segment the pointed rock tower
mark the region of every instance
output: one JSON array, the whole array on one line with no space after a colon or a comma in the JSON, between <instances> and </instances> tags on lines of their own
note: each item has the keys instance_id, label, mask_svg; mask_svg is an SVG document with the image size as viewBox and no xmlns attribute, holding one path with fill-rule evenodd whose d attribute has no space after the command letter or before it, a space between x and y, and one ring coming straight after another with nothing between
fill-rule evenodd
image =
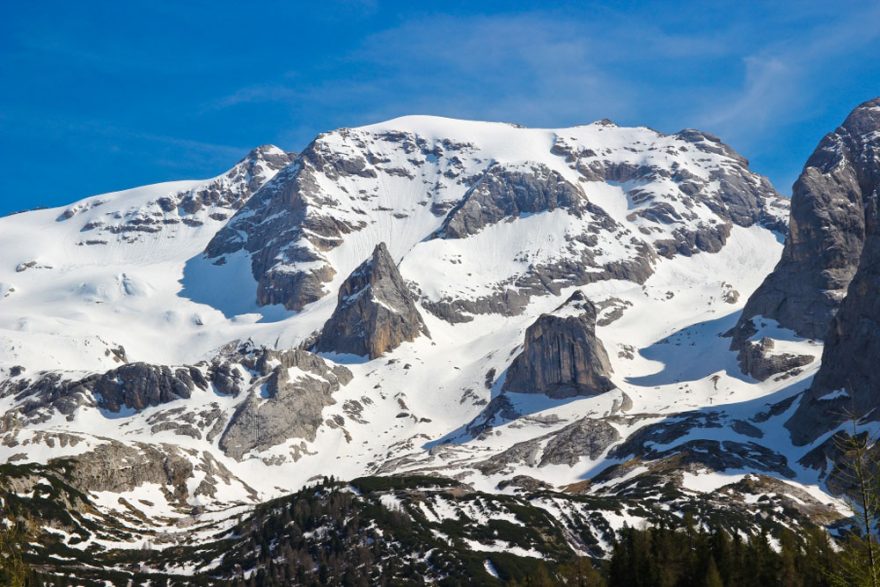
<instances>
[{"instance_id":1,"label":"pointed rock tower","mask_svg":"<svg viewBox=\"0 0 880 587\"><path fill-rule=\"evenodd\" d=\"M340 287L336 309L324 326L314 348L319 352L331 352L360 355L374 359L395 348L405 341L412 341L421 334L429 336L428 330L385 244L381 242L374 250L371 257L354 270Z\"/></svg>"},{"instance_id":2,"label":"pointed rock tower","mask_svg":"<svg viewBox=\"0 0 880 587\"><path fill-rule=\"evenodd\" d=\"M552 398L562 398L594 395L608 391L616 386L608 379L612 369L604 346L595 334L597 312L595 307L580 291L576 291L566 302L552 313L542 315L526 331L523 351L516 357L508 370L503 389L507 391L526 393L543 393Z\"/></svg>"}]
</instances>

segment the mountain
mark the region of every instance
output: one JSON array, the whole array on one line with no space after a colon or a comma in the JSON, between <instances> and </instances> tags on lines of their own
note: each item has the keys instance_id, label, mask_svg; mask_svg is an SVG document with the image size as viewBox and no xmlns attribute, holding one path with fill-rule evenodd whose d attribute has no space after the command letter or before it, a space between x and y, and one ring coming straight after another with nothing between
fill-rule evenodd
<instances>
[{"instance_id":1,"label":"mountain","mask_svg":"<svg viewBox=\"0 0 880 587\"><path fill-rule=\"evenodd\" d=\"M29 511L40 504L18 499L50 486L63 511L88 511L109 521L106 532L78 514L57 518L63 535L44 536L31 554L43 561L62 545L71 566L88 557L117 572L128 550L142 548L139 574L232 578L260 566L238 528L276 528L287 517L321 527L285 496L321 481L313 508L354 512L438 561L432 573L467 560L466 576L489 580L486 552L511 551L510 575L520 559L608 555L617 529L690 513L750 532L773 528L845 524L849 511L812 452L825 438L799 436L799 418L822 418L811 403L833 367L820 359L854 339L870 306L873 215L863 215L862 264L850 259L859 220L840 218L857 185L866 211L876 191L871 102L825 140L809 162L790 203L719 138L694 129L666 135L645 127L622 128L606 120L567 129L531 129L505 124L415 116L320 135L297 155L262 146L218 179L157 185L89 198L69 207L0 218L0 456L12 477L0 496ZM480 528L498 517L516 528L545 524L547 533L489 535ZM850 290L833 321L827 315L833 286ZM812 336L824 319L841 335ZM319 534L293 535L298 544L321 544Z\"/></svg>"}]
</instances>

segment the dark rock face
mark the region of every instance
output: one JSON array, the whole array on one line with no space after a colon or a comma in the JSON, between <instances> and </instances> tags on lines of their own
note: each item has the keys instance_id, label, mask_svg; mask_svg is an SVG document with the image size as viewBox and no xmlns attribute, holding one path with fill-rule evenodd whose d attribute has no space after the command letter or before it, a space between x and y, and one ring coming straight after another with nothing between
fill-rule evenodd
<instances>
[{"instance_id":1,"label":"dark rock face","mask_svg":"<svg viewBox=\"0 0 880 587\"><path fill-rule=\"evenodd\" d=\"M502 452L486 460L476 464L475 468L486 474L496 474L505 470L509 467L521 464L539 467L564 464L571 467L576 465L582 457L586 457L595 460L610 446L620 439L618 431L606 421L592 418L582 418L553 433L515 444ZM541 443L547 441L542 450Z\"/></svg>"},{"instance_id":2,"label":"dark rock face","mask_svg":"<svg viewBox=\"0 0 880 587\"><path fill-rule=\"evenodd\" d=\"M758 315L777 320L781 325L809 338L823 338L856 271L865 241L867 224L875 222L874 200L880 180L880 145L874 133L880 129L880 98L858 106L840 127L822 139L794 186L791 204L790 230L780 262L749 300L744 310L739 328Z\"/></svg>"},{"instance_id":3,"label":"dark rock face","mask_svg":"<svg viewBox=\"0 0 880 587\"><path fill-rule=\"evenodd\" d=\"M805 444L846 421L849 414L874 421L878 420L877 408L880 404L880 375L877 370L877 359L880 355L880 301L877 296L880 286L880 234L877 230L877 213L872 213L862 258L856 274L849 286L848 292L831 324L823 352L821 366L810 389L805 394L796 412L786 424L796 444ZM876 190L872 197L871 208L876 207ZM847 391L833 397L836 390Z\"/></svg>"},{"instance_id":4,"label":"dark rock face","mask_svg":"<svg viewBox=\"0 0 880 587\"><path fill-rule=\"evenodd\" d=\"M322 174L332 180L353 175L372 177L375 172L365 167L366 161L358 159L350 160L339 154L334 154L321 140L316 140L290 165L281 171L261 189L209 243L205 252L207 257L221 262L225 255L244 250L251 254L252 273L258 283L257 302L262 305L281 304L292 310L300 310L306 305L326 295L324 284L333 278L335 271L319 253L339 246L343 235L365 227L365 221L356 224L338 219L332 215L318 213L323 208L331 209L339 203L319 188L319 178Z\"/></svg>"},{"instance_id":5,"label":"dark rock face","mask_svg":"<svg viewBox=\"0 0 880 587\"><path fill-rule=\"evenodd\" d=\"M821 367L794 415L786 424L795 442L802 445L843 423L850 411L856 416L877 420L876 408L880 405L880 377L877 373L876 360L880 353L880 302L877 297L880 275L880 212L878 205L880 190L880 98L860 105L848 118L844 125L824 140L817 154L821 154L829 177L837 179L833 212L823 216L823 244L831 249L826 254L836 262L825 272L836 279L835 284L846 288L846 294L826 333ZM829 194L815 194L818 201ZM848 392L833 396L838 389Z\"/></svg>"},{"instance_id":6,"label":"dark rock face","mask_svg":"<svg viewBox=\"0 0 880 587\"><path fill-rule=\"evenodd\" d=\"M320 352L346 353L375 358L395 348L405 341L411 341L420 335L429 335L427 328L385 244L380 242L369 259L360 265L341 286L336 309L324 326L314 348Z\"/></svg>"},{"instance_id":7,"label":"dark rock face","mask_svg":"<svg viewBox=\"0 0 880 587\"><path fill-rule=\"evenodd\" d=\"M29 399L20 408L23 415L29 418L38 417L38 413L49 408L71 417L79 406L94 405L115 413L125 408L140 411L147 407L156 406L180 399L189 399L195 389L208 389L209 382L197 366L172 367L139 363L130 363L104 373L91 375L79 380L66 380L56 373L49 373L33 381L27 380L7 381L0 384L0 396L12 394Z\"/></svg>"},{"instance_id":8,"label":"dark rock face","mask_svg":"<svg viewBox=\"0 0 880 587\"><path fill-rule=\"evenodd\" d=\"M140 411L149 406L155 406L178 399L189 399L194 388L207 389L208 383L200 371L194 367L172 369L166 366L158 366L141 363L132 363L103 374L92 382L84 381L84 385L92 388L99 398L98 405L116 413L123 407Z\"/></svg>"},{"instance_id":9,"label":"dark rock face","mask_svg":"<svg viewBox=\"0 0 880 587\"><path fill-rule=\"evenodd\" d=\"M442 238L463 238L477 233L486 226L525 214L551 211L558 208L563 208L576 215L587 208L587 201L581 191L556 172L542 165L533 167L527 171L506 168L497 164L491 167L448 214L438 234Z\"/></svg>"},{"instance_id":10,"label":"dark rock face","mask_svg":"<svg viewBox=\"0 0 880 587\"><path fill-rule=\"evenodd\" d=\"M508 370L503 389L507 391L526 393L543 393L554 398L563 398L581 395L593 395L609 391L615 387L608 377L612 370L605 348L595 334L596 314L595 306L580 292L576 292L555 313L565 315L543 314L526 332L523 351L516 357Z\"/></svg>"},{"instance_id":11,"label":"dark rock face","mask_svg":"<svg viewBox=\"0 0 880 587\"><path fill-rule=\"evenodd\" d=\"M569 466L575 466L581 457L588 457L595 460L610 446L619 440L620 436L616 429L604 420L583 418L562 429L552 437L545 447L539 466L565 464Z\"/></svg>"},{"instance_id":12,"label":"dark rock face","mask_svg":"<svg viewBox=\"0 0 880 587\"><path fill-rule=\"evenodd\" d=\"M228 455L238 460L250 450L266 450L294 437L312 441L323 421L322 414L323 408L335 403L332 394L351 381L352 373L342 366L332 366L316 355L297 349L283 352L265 351L255 368L263 375L248 397L235 412L219 441L220 448ZM294 366L305 373L292 380L288 370Z\"/></svg>"},{"instance_id":13,"label":"dark rock face","mask_svg":"<svg viewBox=\"0 0 880 587\"><path fill-rule=\"evenodd\" d=\"M807 365L813 361L813 357L808 355L796 355L788 353L773 354L774 341L766 337L757 342L748 341L743 342L738 356L741 370L758 380L763 381L774 375Z\"/></svg>"}]
</instances>

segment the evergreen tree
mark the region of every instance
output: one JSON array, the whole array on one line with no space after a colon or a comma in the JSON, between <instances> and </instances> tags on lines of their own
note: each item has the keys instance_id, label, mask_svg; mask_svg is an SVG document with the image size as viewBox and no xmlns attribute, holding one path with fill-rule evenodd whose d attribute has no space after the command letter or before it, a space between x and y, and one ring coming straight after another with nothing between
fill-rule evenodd
<instances>
[{"instance_id":1,"label":"evergreen tree","mask_svg":"<svg viewBox=\"0 0 880 587\"><path fill-rule=\"evenodd\" d=\"M10 587L24 587L29 584L30 572L22 557L21 546L27 542L25 527L25 523L15 520L1 520L0 524L6 523L0 529L0 584Z\"/></svg>"},{"instance_id":2,"label":"evergreen tree","mask_svg":"<svg viewBox=\"0 0 880 587\"><path fill-rule=\"evenodd\" d=\"M850 484L855 497L849 504L859 523L859 534L850 534L840 554L840 568L834 578L835 585L849 585L855 587L880 587L880 555L877 538L874 531L876 518L880 505L878 466L869 456L870 443L867 432L858 433L859 418L851 411L848 416L852 426L852 435L838 433L834 438L834 443L843 458L839 459L839 473L843 481Z\"/></svg>"},{"instance_id":3,"label":"evergreen tree","mask_svg":"<svg viewBox=\"0 0 880 587\"><path fill-rule=\"evenodd\" d=\"M724 587L724 583L714 557L710 556L704 578L702 583L702 587Z\"/></svg>"}]
</instances>

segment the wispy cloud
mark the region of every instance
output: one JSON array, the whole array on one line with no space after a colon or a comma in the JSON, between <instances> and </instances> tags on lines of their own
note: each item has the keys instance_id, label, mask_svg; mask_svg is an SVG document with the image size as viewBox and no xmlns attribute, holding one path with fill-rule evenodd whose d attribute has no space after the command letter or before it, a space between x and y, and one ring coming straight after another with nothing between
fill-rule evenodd
<instances>
[{"instance_id":1,"label":"wispy cloud","mask_svg":"<svg viewBox=\"0 0 880 587\"><path fill-rule=\"evenodd\" d=\"M632 22L626 14L605 11L600 20L572 19L563 14L545 11L500 15L432 16L410 19L366 37L358 47L324 66L325 70L346 72L345 76L327 76L318 83L287 74L244 87L205 106L209 109L222 109L253 103L285 103L300 113L320 110L325 120L351 118L355 124L408 113L429 113L556 126L581 123L604 117L636 120L648 101L668 102L673 111L688 88L682 87L678 95L645 92L632 65L643 67L650 76L669 69L672 76L675 61L728 57L739 32L734 24L726 30L709 32L698 30L672 34L654 23Z\"/></svg>"},{"instance_id":2,"label":"wispy cloud","mask_svg":"<svg viewBox=\"0 0 880 587\"><path fill-rule=\"evenodd\" d=\"M783 109L792 107L792 100L798 91L797 72L794 65L776 57L762 57L752 56L744 58L745 70L745 79L741 89L733 94L730 99L701 116L699 124L708 128L723 129L725 136L736 133L738 128L750 133L762 131Z\"/></svg>"},{"instance_id":3,"label":"wispy cloud","mask_svg":"<svg viewBox=\"0 0 880 587\"><path fill-rule=\"evenodd\" d=\"M273 102L285 102L294 100L300 98L302 94L294 88L274 83L258 84L241 88L233 93L217 100L206 105L205 110L216 110L223 109L243 104Z\"/></svg>"},{"instance_id":4,"label":"wispy cloud","mask_svg":"<svg viewBox=\"0 0 880 587\"><path fill-rule=\"evenodd\" d=\"M817 97L827 90L828 80L833 79L834 64L880 39L880 3L861 3L825 16L824 23L802 31L798 35L772 40L740 58L744 71L741 84L732 91L722 93L696 116L697 124L711 129L731 141L743 146L753 146L767 139L767 134L814 115Z\"/></svg>"}]
</instances>

